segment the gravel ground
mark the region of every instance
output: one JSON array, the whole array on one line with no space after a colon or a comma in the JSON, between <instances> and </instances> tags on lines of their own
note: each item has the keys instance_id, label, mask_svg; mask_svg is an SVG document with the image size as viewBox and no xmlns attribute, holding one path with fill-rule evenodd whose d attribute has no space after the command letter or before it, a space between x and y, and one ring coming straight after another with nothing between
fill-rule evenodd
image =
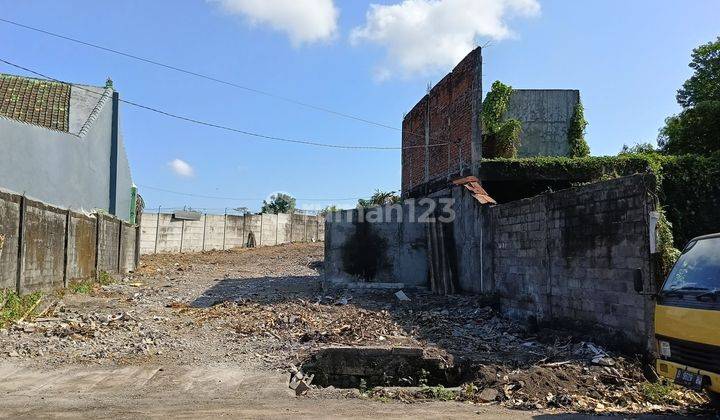
<instances>
[{"instance_id":1,"label":"gravel ground","mask_svg":"<svg viewBox=\"0 0 720 420\"><path fill-rule=\"evenodd\" d=\"M438 297L422 291L406 291L411 301L399 301L391 290L322 290L318 269L322 267L323 243L317 243L189 254L162 254L143 257L138 271L115 283L99 287L87 294L65 293L41 315L0 331L0 354L31 369L54 369L69 365L103 368L162 366L166 369L231 368L243 371L286 373L291 365L299 366L316 349L330 345L410 346L423 348L427 355L454 361L465 370L465 383L472 383L451 395L440 393L443 399L451 398L476 403L484 402L479 395L496 395L495 400L511 408L633 413L668 412L687 414L704 410L702 396L673 388L647 391L638 360L607 352L590 337L581 337L562 331L531 331L499 315L488 297L468 296ZM330 389L313 389L308 398L358 397L376 400L420 401L435 398L435 393L377 389L364 394Z\"/></svg>"}]
</instances>

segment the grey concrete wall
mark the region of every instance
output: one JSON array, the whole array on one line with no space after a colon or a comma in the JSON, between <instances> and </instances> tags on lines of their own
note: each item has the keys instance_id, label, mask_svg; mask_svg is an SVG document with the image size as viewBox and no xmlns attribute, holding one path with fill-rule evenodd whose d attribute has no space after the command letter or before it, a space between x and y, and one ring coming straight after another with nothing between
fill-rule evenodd
<instances>
[{"instance_id":1,"label":"grey concrete wall","mask_svg":"<svg viewBox=\"0 0 720 420\"><path fill-rule=\"evenodd\" d=\"M140 254L150 254L156 252L195 252L246 247L250 233L254 234L256 246L270 246L293 242L305 242L324 240L324 219L320 216L309 216L293 214L248 214L243 216L237 215L202 215L200 221L183 221L174 219L171 214L144 213L140 224Z\"/></svg>"},{"instance_id":2,"label":"grey concrete wall","mask_svg":"<svg viewBox=\"0 0 720 420\"><path fill-rule=\"evenodd\" d=\"M599 325L624 333L627 339L643 344L647 343L652 330L652 301L633 292L633 274L635 269L641 269L646 283L646 290L652 290L648 213L655 208L647 186L653 183L642 175L635 175L548 194L493 207L490 212L494 249L492 254L495 289L503 298L504 306L511 315L522 318L533 316L542 321L565 319Z\"/></svg>"},{"instance_id":3,"label":"grey concrete wall","mask_svg":"<svg viewBox=\"0 0 720 420\"><path fill-rule=\"evenodd\" d=\"M136 248L136 236L138 231L137 226L122 222L122 231L121 238L119 243L120 249L119 255L120 259L120 273L126 273L134 270L135 268L136 254L135 256Z\"/></svg>"},{"instance_id":4,"label":"grey concrete wall","mask_svg":"<svg viewBox=\"0 0 720 420\"><path fill-rule=\"evenodd\" d=\"M95 272L96 246L96 218L75 213L71 213L68 246L68 267L67 280L71 281L91 278Z\"/></svg>"},{"instance_id":5,"label":"grey concrete wall","mask_svg":"<svg viewBox=\"0 0 720 420\"><path fill-rule=\"evenodd\" d=\"M323 230L325 239L325 275L328 280L357 280L361 277L356 268L349 266L354 260L371 255L369 269L375 271L374 276L363 281L402 283L413 286L427 286L428 278L426 224L412 221L410 207L402 205L402 219L395 218L375 223L365 214L365 222L360 222L358 210L348 210L329 215ZM387 207L379 207L375 209L387 213Z\"/></svg>"},{"instance_id":6,"label":"grey concrete wall","mask_svg":"<svg viewBox=\"0 0 720 420\"><path fill-rule=\"evenodd\" d=\"M21 267L23 280L20 285L20 292L24 293L34 290L47 290L62 287L64 272L63 264L64 258L64 247L66 212L38 202L27 200L24 222L23 244Z\"/></svg>"},{"instance_id":7,"label":"grey concrete wall","mask_svg":"<svg viewBox=\"0 0 720 420\"><path fill-rule=\"evenodd\" d=\"M155 249L157 229L158 217L158 213L143 213L140 225L140 253L145 254L154 253Z\"/></svg>"},{"instance_id":8,"label":"grey concrete wall","mask_svg":"<svg viewBox=\"0 0 720 420\"><path fill-rule=\"evenodd\" d=\"M293 214L291 218L291 237L293 242L301 242L305 240L306 236L306 216L299 214Z\"/></svg>"},{"instance_id":9,"label":"grey concrete wall","mask_svg":"<svg viewBox=\"0 0 720 420\"><path fill-rule=\"evenodd\" d=\"M5 193L0 191L0 233L5 237L4 244L0 250L0 289L12 289L16 288L18 248L18 235L20 211L20 197L15 195Z\"/></svg>"},{"instance_id":10,"label":"grey concrete wall","mask_svg":"<svg viewBox=\"0 0 720 420\"><path fill-rule=\"evenodd\" d=\"M180 252L181 250L182 236L183 226L181 221L174 221L171 214L164 214L160 213L159 217L157 239L157 252ZM142 224L146 224L145 215L143 215Z\"/></svg>"},{"instance_id":11,"label":"grey concrete wall","mask_svg":"<svg viewBox=\"0 0 720 420\"><path fill-rule=\"evenodd\" d=\"M465 188L457 187L445 193L452 194L456 216L452 223L457 267L457 285L461 291L475 293L497 292L507 314L517 318L544 321L567 320L595 325L623 333L627 340L646 345L652 329L652 301L633 292L633 270L642 269L647 291L652 289L648 214L655 208L648 187L654 181L642 174L592 184L496 206L481 206ZM348 250L355 250L354 258L379 251L381 256L376 275L371 281L395 282L424 286L427 282L427 237L423 223L411 222L405 217L405 222L359 223L357 211L349 211L342 217L326 221L325 229L325 271L328 279L351 278L354 274L348 267Z\"/></svg>"},{"instance_id":12,"label":"grey concrete wall","mask_svg":"<svg viewBox=\"0 0 720 420\"><path fill-rule=\"evenodd\" d=\"M0 170L0 187L52 205L82 211L109 210L110 137L112 118L112 101L105 100L92 116L92 122L78 135L52 130L6 118L0 117ZM121 141L118 156L117 201L118 217L129 220L131 177L124 146Z\"/></svg>"},{"instance_id":13,"label":"grey concrete wall","mask_svg":"<svg viewBox=\"0 0 720 420\"><path fill-rule=\"evenodd\" d=\"M277 224L277 216L273 214L262 214L261 231L262 238L260 243L264 246L272 246L277 244L278 227Z\"/></svg>"},{"instance_id":14,"label":"grey concrete wall","mask_svg":"<svg viewBox=\"0 0 720 420\"><path fill-rule=\"evenodd\" d=\"M98 219L99 224L98 235L98 260L97 267L99 271L105 271L110 273L118 271L119 264L120 228L120 222L116 219L101 215Z\"/></svg>"},{"instance_id":15,"label":"grey concrete wall","mask_svg":"<svg viewBox=\"0 0 720 420\"><path fill-rule=\"evenodd\" d=\"M291 214L278 214L277 217L278 243L279 244L287 243L291 242ZM314 219L319 220L318 217Z\"/></svg>"},{"instance_id":16,"label":"grey concrete wall","mask_svg":"<svg viewBox=\"0 0 720 420\"><path fill-rule=\"evenodd\" d=\"M575 106L580 100L579 90L550 90L518 89L513 91L509 101L506 117L519 119L522 124L521 145L518 151L519 157L546 156L567 156L569 152L569 145L567 137L568 130Z\"/></svg>"},{"instance_id":17,"label":"grey concrete wall","mask_svg":"<svg viewBox=\"0 0 720 420\"><path fill-rule=\"evenodd\" d=\"M205 223L204 215L199 219L201 220L193 221L186 220L181 222L182 233L181 238L181 252L195 252L203 250Z\"/></svg>"},{"instance_id":18,"label":"grey concrete wall","mask_svg":"<svg viewBox=\"0 0 720 420\"><path fill-rule=\"evenodd\" d=\"M474 293L491 292L494 288L494 282L492 270L492 231L489 225L489 206L481 206L469 191L463 187L452 188L453 208L455 216L453 223L453 232L456 250L458 287L464 291Z\"/></svg>"},{"instance_id":19,"label":"grey concrete wall","mask_svg":"<svg viewBox=\"0 0 720 420\"><path fill-rule=\"evenodd\" d=\"M225 224L225 217L221 215L203 215L206 221L205 226L205 250L219 250L223 249L223 245Z\"/></svg>"},{"instance_id":20,"label":"grey concrete wall","mask_svg":"<svg viewBox=\"0 0 720 420\"><path fill-rule=\"evenodd\" d=\"M224 232L224 238L220 249L229 249L243 247L247 244L247 238L251 228L250 225L254 223L252 217L239 216L233 215L223 216L225 227L223 228ZM257 230L253 224L253 234L257 235ZM259 227L259 218L254 218L258 223ZM256 241L259 239L256 235Z\"/></svg>"},{"instance_id":21,"label":"grey concrete wall","mask_svg":"<svg viewBox=\"0 0 720 420\"><path fill-rule=\"evenodd\" d=\"M106 271L113 274L125 273L135 269L135 238L137 228L107 215L84 215L0 191L0 231L6 238L0 257L0 288L15 290L21 293L61 288L71 281L96 277L97 271ZM120 236L120 225L123 229Z\"/></svg>"}]
</instances>

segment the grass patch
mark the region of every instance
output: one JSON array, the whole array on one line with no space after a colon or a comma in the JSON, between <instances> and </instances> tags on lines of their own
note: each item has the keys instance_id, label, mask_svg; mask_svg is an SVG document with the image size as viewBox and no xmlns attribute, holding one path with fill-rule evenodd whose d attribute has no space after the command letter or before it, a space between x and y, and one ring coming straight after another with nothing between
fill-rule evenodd
<instances>
[{"instance_id":1,"label":"grass patch","mask_svg":"<svg viewBox=\"0 0 720 420\"><path fill-rule=\"evenodd\" d=\"M647 400L655 404L666 404L674 402L673 392L675 389L673 385L668 384L664 384L660 382L654 383L647 382L642 384L641 385L640 390Z\"/></svg>"},{"instance_id":2,"label":"grass patch","mask_svg":"<svg viewBox=\"0 0 720 420\"><path fill-rule=\"evenodd\" d=\"M433 387L424 386L420 393L424 395L428 398L442 401L449 401L457 399L457 393L453 390L448 389L441 385L437 386L431 386Z\"/></svg>"},{"instance_id":3,"label":"grass patch","mask_svg":"<svg viewBox=\"0 0 720 420\"><path fill-rule=\"evenodd\" d=\"M75 281L68 284L68 288L72 293L77 294L88 294L92 292L95 288L96 283L93 281Z\"/></svg>"},{"instance_id":4,"label":"grass patch","mask_svg":"<svg viewBox=\"0 0 720 420\"><path fill-rule=\"evenodd\" d=\"M86 280L80 280L71 282L68 286L68 290L72 293L79 294L89 294L95 291L100 287L109 285L114 283L114 279L108 272L103 271L99 273L97 280L90 279Z\"/></svg>"},{"instance_id":5,"label":"grass patch","mask_svg":"<svg viewBox=\"0 0 720 420\"><path fill-rule=\"evenodd\" d=\"M16 292L4 290L0 292L0 327L7 327L12 323L28 315L29 312L36 307L42 297L42 292L36 292L20 296Z\"/></svg>"},{"instance_id":6,"label":"grass patch","mask_svg":"<svg viewBox=\"0 0 720 420\"><path fill-rule=\"evenodd\" d=\"M102 271L98 276L98 283L102 286L111 285L114 281L114 280L111 275L107 272L106 271Z\"/></svg>"}]
</instances>

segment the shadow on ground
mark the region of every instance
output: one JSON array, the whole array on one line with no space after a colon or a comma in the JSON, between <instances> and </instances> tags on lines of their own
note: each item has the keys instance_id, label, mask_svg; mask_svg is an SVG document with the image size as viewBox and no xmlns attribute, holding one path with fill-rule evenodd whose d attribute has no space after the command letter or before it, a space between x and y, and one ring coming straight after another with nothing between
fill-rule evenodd
<instances>
[{"instance_id":1,"label":"shadow on ground","mask_svg":"<svg viewBox=\"0 0 720 420\"><path fill-rule=\"evenodd\" d=\"M623 382L636 384L644 381L637 361L617 358L613 370L622 370L621 379L605 372L601 366L587 367L587 355L575 355L579 345L599 339L588 331L585 335L562 330L544 330L530 329L501 317L492 307L493 297L470 295L439 296L418 290L405 290L410 301L401 301L394 295L395 290L361 289L357 290L339 289L323 290L320 275L220 279L190 304L194 308L221 307L230 311L236 310L238 330L247 335L270 335L282 340L295 341L313 350L331 345L376 346L419 346L433 350L441 357L451 359L463 369L463 381L471 381L481 387L519 390L542 402L544 407L569 407L571 395L582 394L599 400L628 387ZM637 409L624 414L634 417L653 418L651 414L641 414ZM528 398L528 405L516 408L537 409ZM627 398L639 398L635 393Z\"/></svg>"}]
</instances>

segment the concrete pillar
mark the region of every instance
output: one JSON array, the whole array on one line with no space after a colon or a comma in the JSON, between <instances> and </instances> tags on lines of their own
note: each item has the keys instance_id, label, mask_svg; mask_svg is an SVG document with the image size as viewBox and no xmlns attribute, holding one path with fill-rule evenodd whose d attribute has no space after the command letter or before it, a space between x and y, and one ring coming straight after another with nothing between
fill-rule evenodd
<instances>
[{"instance_id":1,"label":"concrete pillar","mask_svg":"<svg viewBox=\"0 0 720 420\"><path fill-rule=\"evenodd\" d=\"M21 295L22 289L22 284L24 268L24 261L25 229L25 222L27 207L27 198L23 195L20 199L19 219L18 236L17 266L16 281L16 293Z\"/></svg>"},{"instance_id":2,"label":"concrete pillar","mask_svg":"<svg viewBox=\"0 0 720 420\"><path fill-rule=\"evenodd\" d=\"M482 81L482 50L479 46L476 50L475 71L472 94L472 116L471 139L471 149L470 164L473 175L478 176L480 166L475 164L482 159L482 121L481 117L483 96Z\"/></svg>"}]
</instances>

